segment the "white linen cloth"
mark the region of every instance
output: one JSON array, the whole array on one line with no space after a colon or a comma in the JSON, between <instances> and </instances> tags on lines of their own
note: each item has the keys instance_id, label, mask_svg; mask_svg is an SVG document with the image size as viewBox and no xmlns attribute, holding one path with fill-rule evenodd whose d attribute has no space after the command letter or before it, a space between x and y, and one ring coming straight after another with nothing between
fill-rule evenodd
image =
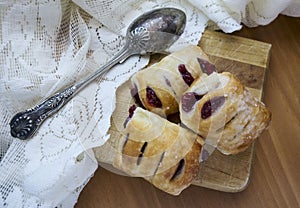
<instances>
[{"instance_id":1,"label":"white linen cloth","mask_svg":"<svg viewBox=\"0 0 300 208\"><path fill-rule=\"evenodd\" d=\"M34 137L27 141L21 141L10 136L9 121L14 114L33 106L56 91L65 87L94 71L109 60L124 44L124 37L128 24L136 17L144 12L161 7L175 7L186 11L188 21L184 34L170 49L170 53L188 44L197 44L203 31L209 26L216 29L220 29L228 33L241 29L243 24L250 26L265 25L273 21L280 13L292 16L300 16L300 2L295 0L200 0L154 0L150 1L126 0L104 1L86 0L44 0L40 1L22 0L1 0L0 5L0 114L0 207L72 207L76 203L79 193L98 167L91 148L102 145L108 138L107 131L110 125L110 118L115 106L115 90L135 72L143 67L148 63L149 57L133 56L125 62L115 67L103 77L96 80L83 90L70 102L54 116L45 121Z\"/></svg>"}]
</instances>

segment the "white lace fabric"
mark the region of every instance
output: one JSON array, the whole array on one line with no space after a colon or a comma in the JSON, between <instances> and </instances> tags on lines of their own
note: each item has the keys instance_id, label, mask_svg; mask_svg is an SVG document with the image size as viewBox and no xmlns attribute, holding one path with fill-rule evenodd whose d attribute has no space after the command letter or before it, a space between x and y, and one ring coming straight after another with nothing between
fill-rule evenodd
<instances>
[{"instance_id":1,"label":"white lace fabric","mask_svg":"<svg viewBox=\"0 0 300 208\"><path fill-rule=\"evenodd\" d=\"M0 2L0 112L0 207L72 207L76 203L79 193L98 167L91 148L102 145L110 136L106 134L110 125L110 118L115 106L115 90L134 73L145 66L150 58L146 56L135 56L131 57L123 63L116 66L106 74L93 82L77 95L56 114L45 121L34 137L27 141L21 141L10 136L9 121L15 113L32 107L55 92L90 74L113 57L124 46L124 37L127 27L132 20L142 13L152 9L166 6L179 8L186 12L188 22L184 34L168 51L172 52L190 44L197 44L203 31L209 25L227 32L231 32L241 29L243 23L249 26L265 25L272 21L281 13L292 16L300 16L299 1L276 0L276 4L270 0L259 1L209 0L198 1L194 0L185 1L181 0L161 0L143 1L131 0L101 1L69 0L17 1L6 0Z\"/></svg>"}]
</instances>

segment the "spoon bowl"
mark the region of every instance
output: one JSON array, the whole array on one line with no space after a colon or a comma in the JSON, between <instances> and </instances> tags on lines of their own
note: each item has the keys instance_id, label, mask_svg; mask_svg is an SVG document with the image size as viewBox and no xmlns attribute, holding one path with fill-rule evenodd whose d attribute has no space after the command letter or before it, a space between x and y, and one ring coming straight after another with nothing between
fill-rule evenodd
<instances>
[{"instance_id":1,"label":"spoon bowl","mask_svg":"<svg viewBox=\"0 0 300 208\"><path fill-rule=\"evenodd\" d=\"M124 61L130 56L139 54L143 55L149 53L162 53L176 41L184 31L186 20L185 13L180 10L173 8L162 8L160 9L153 10L140 16L128 27L126 37L126 43L123 49L108 62L92 74L86 78L66 88L43 101L42 103L35 106L22 112L17 113L10 121L11 135L22 140L25 140L31 138L43 122L47 118L55 113L60 109L82 89L95 79L105 73L115 65Z\"/></svg>"},{"instance_id":2,"label":"spoon bowl","mask_svg":"<svg viewBox=\"0 0 300 208\"><path fill-rule=\"evenodd\" d=\"M135 50L137 54L154 53L160 53L168 48L181 36L184 31L186 21L186 17L185 13L180 10L173 8L166 8L162 9L159 9L148 12L136 19L128 28L126 37L133 37L132 41L127 40L125 48L128 47L136 47Z\"/></svg>"}]
</instances>

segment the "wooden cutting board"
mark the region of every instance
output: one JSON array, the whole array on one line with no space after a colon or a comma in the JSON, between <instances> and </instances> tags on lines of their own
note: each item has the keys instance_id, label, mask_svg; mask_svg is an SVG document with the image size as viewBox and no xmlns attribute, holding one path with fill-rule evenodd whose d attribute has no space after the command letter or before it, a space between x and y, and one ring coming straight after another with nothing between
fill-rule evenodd
<instances>
[{"instance_id":1,"label":"wooden cutting board","mask_svg":"<svg viewBox=\"0 0 300 208\"><path fill-rule=\"evenodd\" d=\"M269 60L271 45L266 43L212 31L206 31L201 38L199 45L209 57L212 62L216 65L218 72L228 71L236 75L249 90L258 98L262 100L263 92L263 88ZM246 188L249 181L250 176L255 144L254 144L244 152L237 155L229 156L222 155L219 151L215 151L200 167L198 176L192 184L195 185L217 190L227 192L238 192ZM109 132L112 138L104 145L94 149L95 154L101 166L104 166L114 172L121 174L122 173L111 167L112 158L115 153L114 150L115 142L114 138L118 138L121 132L117 130L122 128L123 122L128 117L128 110L133 100L131 98L128 83L126 83L117 90L117 105L112 117L112 124ZM157 57L153 57L152 61L156 61ZM107 154L102 154L104 152Z\"/></svg>"},{"instance_id":2,"label":"wooden cutting board","mask_svg":"<svg viewBox=\"0 0 300 208\"><path fill-rule=\"evenodd\" d=\"M198 45L208 54L210 59L216 66L218 72L228 71L237 76L241 81L254 95L260 99L263 97L263 88L266 77L270 54L271 45L266 43L216 32L206 31ZM228 156L222 155L219 151L215 151L200 167L200 171L194 183L196 185L209 188L227 192L239 192L246 188L250 178L252 161L255 147L255 143L244 152L236 155Z\"/></svg>"}]
</instances>

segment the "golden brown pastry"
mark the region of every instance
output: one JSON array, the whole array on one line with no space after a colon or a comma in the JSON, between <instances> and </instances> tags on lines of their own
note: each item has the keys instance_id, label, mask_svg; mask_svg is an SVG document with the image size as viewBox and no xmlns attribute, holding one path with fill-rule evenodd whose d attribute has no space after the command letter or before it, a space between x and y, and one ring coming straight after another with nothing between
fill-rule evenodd
<instances>
[{"instance_id":1,"label":"golden brown pastry","mask_svg":"<svg viewBox=\"0 0 300 208\"><path fill-rule=\"evenodd\" d=\"M166 170L163 169L166 169L162 166L159 167L157 172L154 176L146 177L144 178L151 183L156 187L164 191L173 195L178 195L186 188L192 183L198 174L199 170L199 157L201 149L201 146L195 141L192 146L190 151L175 165Z\"/></svg>"},{"instance_id":2,"label":"golden brown pastry","mask_svg":"<svg viewBox=\"0 0 300 208\"><path fill-rule=\"evenodd\" d=\"M129 116L124 125L125 129L117 147L117 153L113 165L131 176L143 177L160 189L170 194L177 195L184 189L189 186L198 173L199 165L199 157L201 149L201 145L197 142L198 136L194 133L177 125L172 123L161 117L151 112L138 107L138 108L131 107Z\"/></svg>"},{"instance_id":3,"label":"golden brown pastry","mask_svg":"<svg viewBox=\"0 0 300 208\"><path fill-rule=\"evenodd\" d=\"M197 46L189 46L184 48L167 56L157 63L136 73L131 79L132 85L132 94L140 105L146 107L144 108L164 117L171 114L178 112L178 108L179 102L184 91L186 91L193 81L199 77L203 72L208 74L215 70L213 65L208 61L208 58L202 50Z\"/></svg>"},{"instance_id":4,"label":"golden brown pastry","mask_svg":"<svg viewBox=\"0 0 300 208\"><path fill-rule=\"evenodd\" d=\"M217 147L223 154L235 154L244 151L261 133L268 126L271 119L271 113L266 108L263 103L253 97L237 78L228 72L218 73L215 72L208 76L203 76L193 83L191 87L182 95L180 106L180 118L184 125L205 138L209 138L213 141L217 141Z\"/></svg>"},{"instance_id":5,"label":"golden brown pastry","mask_svg":"<svg viewBox=\"0 0 300 208\"><path fill-rule=\"evenodd\" d=\"M205 138L216 142L217 147L223 154L234 154L244 151L261 133L269 125L271 114L260 101L253 97L237 78L228 72L216 73L214 65L209 62L208 58L198 46L189 46L164 58L158 63L136 73L131 79L131 93L142 108L133 106L129 110L129 116L124 123L124 127L119 126L112 139L105 143L96 154L98 160L111 164L117 169L130 176L142 177L158 188L172 195L177 195L190 185L197 176L199 168L199 158ZM168 121L164 117L180 111L181 126Z\"/></svg>"}]
</instances>

